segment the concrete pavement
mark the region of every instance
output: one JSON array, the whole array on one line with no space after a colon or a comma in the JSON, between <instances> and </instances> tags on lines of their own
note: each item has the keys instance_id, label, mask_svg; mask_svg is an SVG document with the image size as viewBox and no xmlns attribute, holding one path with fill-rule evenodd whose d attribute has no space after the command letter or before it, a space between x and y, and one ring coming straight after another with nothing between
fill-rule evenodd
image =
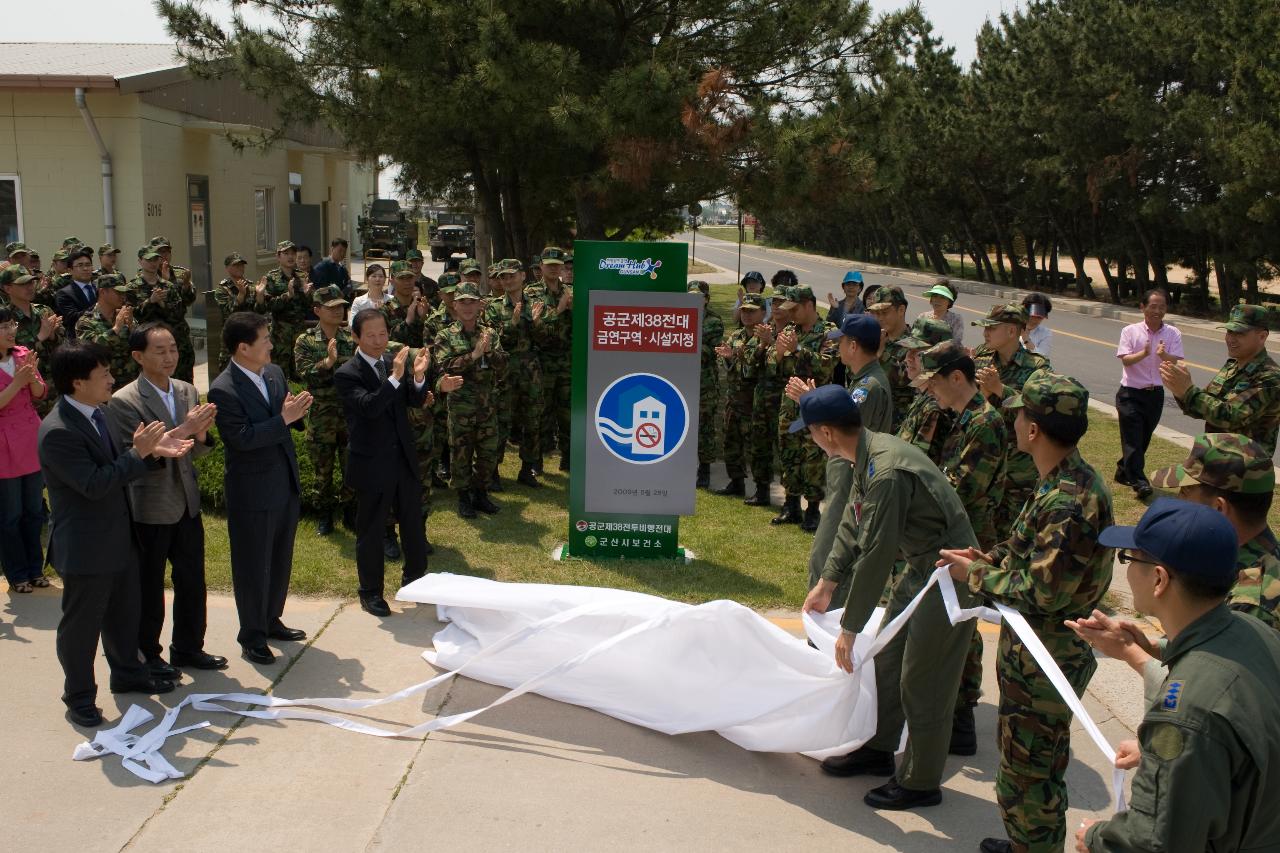
<instances>
[{"instance_id":1,"label":"concrete pavement","mask_svg":"<svg viewBox=\"0 0 1280 853\"><path fill-rule=\"evenodd\" d=\"M188 779L154 786L125 773L117 759L73 763L70 752L87 735L66 722L58 699L61 675L52 647L60 597L56 588L9 597L0 614L0 664L7 676L0 711L10 733L0 748L10 799L10 819L26 849L60 851L267 849L343 851L441 846L462 850L522 849L709 850L838 844L858 850L963 851L1001 830L992 792L995 771L994 628L986 625L986 697L978 710L979 755L948 762L943 806L912 813L877 813L863 806L859 797L881 780L826 778L811 758L747 752L710 733L670 737L538 696L525 696L448 732L410 740L379 739L304 721L268 722L185 710L180 725L207 718L212 726L170 740L166 753ZM99 695L109 723L135 701L157 711L191 691L254 690L292 698L311 696L373 697L419 682L435 673L419 656L438 627L433 607L393 604L396 616L378 621L349 601L292 599L285 622L309 631L309 643L276 645L286 655L275 667L255 667L236 657L226 673L197 673L160 703L148 697ZM1132 736L1141 714L1141 683L1121 664L1104 659L1084 701L1113 742ZM463 678L412 700L374 710L369 719L393 727L478 707L501 695L500 689ZM1077 724L1070 771L1071 826L1108 810L1110 769ZM209 651L234 654L235 612L228 595L210 597Z\"/></svg>"}]
</instances>

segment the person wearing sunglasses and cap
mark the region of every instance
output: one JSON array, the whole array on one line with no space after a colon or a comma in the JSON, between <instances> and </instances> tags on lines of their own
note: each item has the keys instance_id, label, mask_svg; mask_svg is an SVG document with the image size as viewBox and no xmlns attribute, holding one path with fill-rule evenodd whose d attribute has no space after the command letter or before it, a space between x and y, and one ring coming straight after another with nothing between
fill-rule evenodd
<instances>
[{"instance_id":1,"label":"person wearing sunglasses and cap","mask_svg":"<svg viewBox=\"0 0 1280 853\"><path fill-rule=\"evenodd\" d=\"M1085 820L1075 834L1075 851L1187 851L1275 849L1280 828L1280 713L1280 633L1251 617L1233 612L1225 601L1237 577L1236 532L1226 517L1209 507L1171 498L1156 499L1135 527L1108 527L1098 537L1101 544L1120 549L1119 561L1125 568L1135 608L1157 619L1169 640L1159 655L1167 671L1156 689L1148 692L1137 740L1120 743L1115 764L1122 769L1136 768L1127 810L1101 821ZM1090 620L1071 620L1066 624L1092 643L1097 632L1090 623L1108 618L1095 610ZM1136 642L1120 649L1120 657L1141 670L1146 651Z\"/></svg>"}]
</instances>

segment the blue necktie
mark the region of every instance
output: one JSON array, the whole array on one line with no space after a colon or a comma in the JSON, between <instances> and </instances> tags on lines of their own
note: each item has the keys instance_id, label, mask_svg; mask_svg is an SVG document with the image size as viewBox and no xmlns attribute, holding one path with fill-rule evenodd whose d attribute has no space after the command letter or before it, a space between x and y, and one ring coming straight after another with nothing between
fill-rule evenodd
<instances>
[{"instance_id":1,"label":"blue necktie","mask_svg":"<svg viewBox=\"0 0 1280 853\"><path fill-rule=\"evenodd\" d=\"M105 416L101 409L95 409L92 416L92 419L97 429L103 447L109 458L114 456L112 443L109 434Z\"/></svg>"}]
</instances>

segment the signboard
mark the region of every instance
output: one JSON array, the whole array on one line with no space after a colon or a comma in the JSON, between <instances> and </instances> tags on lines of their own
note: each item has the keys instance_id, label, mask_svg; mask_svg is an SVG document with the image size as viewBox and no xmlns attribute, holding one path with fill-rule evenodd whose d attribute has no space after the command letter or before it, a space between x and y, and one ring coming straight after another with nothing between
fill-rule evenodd
<instances>
[{"instance_id":1,"label":"signboard","mask_svg":"<svg viewBox=\"0 0 1280 853\"><path fill-rule=\"evenodd\" d=\"M569 554L573 556L667 558L678 557L678 516L692 514L695 508L702 296L687 293L687 257L685 244L582 241L575 243L574 326Z\"/></svg>"},{"instance_id":2,"label":"signboard","mask_svg":"<svg viewBox=\"0 0 1280 853\"><path fill-rule=\"evenodd\" d=\"M191 202L190 207L191 229L191 247L201 247L205 245L205 211L203 202Z\"/></svg>"}]
</instances>

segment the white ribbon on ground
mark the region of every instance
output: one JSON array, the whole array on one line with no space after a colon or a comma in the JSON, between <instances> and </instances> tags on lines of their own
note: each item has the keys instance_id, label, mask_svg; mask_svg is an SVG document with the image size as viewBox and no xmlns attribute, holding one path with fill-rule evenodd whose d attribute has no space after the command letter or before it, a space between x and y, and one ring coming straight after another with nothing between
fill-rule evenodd
<instances>
[{"instance_id":1,"label":"white ribbon on ground","mask_svg":"<svg viewBox=\"0 0 1280 853\"><path fill-rule=\"evenodd\" d=\"M446 625L423 656L446 672L395 693L374 699L318 698L286 699L250 693L192 694L165 712L159 723L143 735L132 731L155 718L145 709L133 705L116 726L77 746L72 758L83 761L117 754L130 772L153 783L185 776L160 754L167 738L210 724L173 728L183 707L263 719L306 719L377 737L416 737L453 727L530 692L590 708L668 734L714 730L737 745L754 751L799 752L818 759L846 753L864 744L876 730L874 658L902 628L933 585L938 585L952 624L978 617L993 621L1005 618L1113 766L1115 754L1024 617L1006 607L961 609L947 569L937 569L919 595L890 623L880 628L884 610L878 609L855 639L853 676L838 670L832 656L841 613L803 614L804 625L818 652L740 603L717 601L695 606L622 590L531 584L511 584L447 574L431 574L401 589L397 599L435 604ZM424 693L458 675L511 688L487 706L399 729L389 729L330 713L364 711ZM1123 771L1115 771L1112 785L1116 810L1123 809Z\"/></svg>"}]
</instances>

